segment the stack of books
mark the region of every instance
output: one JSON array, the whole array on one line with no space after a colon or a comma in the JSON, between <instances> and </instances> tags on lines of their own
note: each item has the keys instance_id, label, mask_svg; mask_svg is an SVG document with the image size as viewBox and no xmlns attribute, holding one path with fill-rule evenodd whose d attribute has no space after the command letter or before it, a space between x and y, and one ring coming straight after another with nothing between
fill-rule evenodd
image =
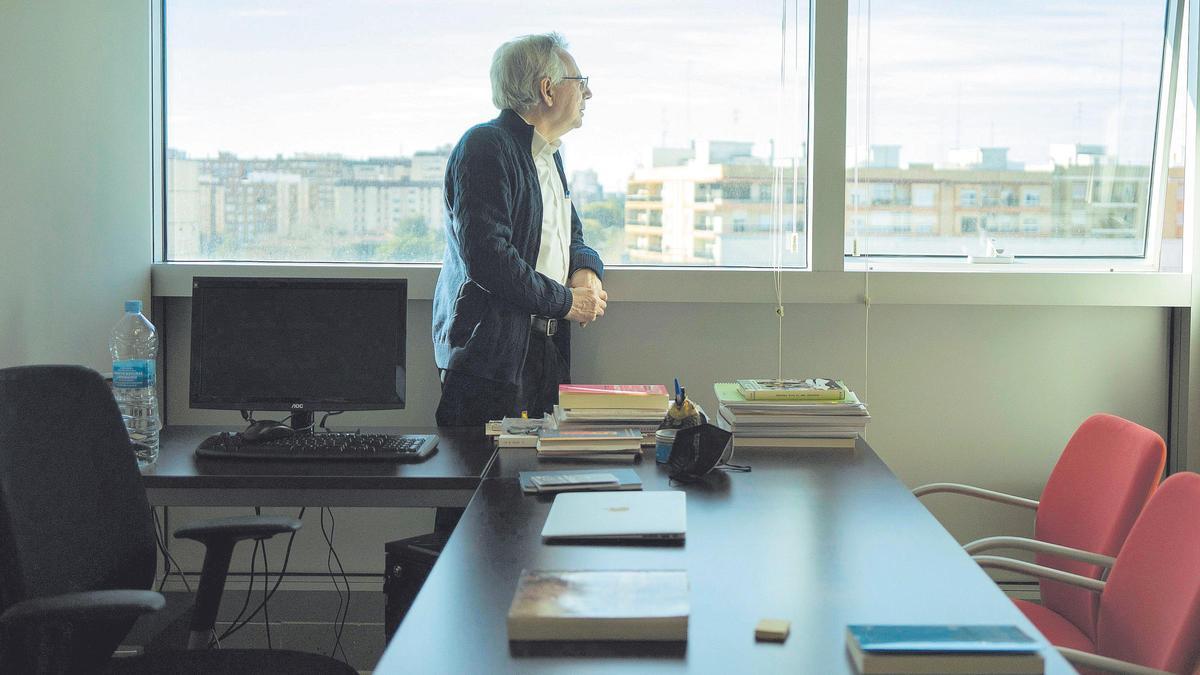
<instances>
[{"instance_id":1,"label":"stack of books","mask_svg":"<svg viewBox=\"0 0 1200 675\"><path fill-rule=\"evenodd\" d=\"M538 436L545 423L545 419L515 418L506 417L500 420L488 421L485 427L485 435L492 437L497 447L502 448L536 448Z\"/></svg>"},{"instance_id":2,"label":"stack of books","mask_svg":"<svg viewBox=\"0 0 1200 675\"><path fill-rule=\"evenodd\" d=\"M853 448L857 437L863 430L870 418L865 405L839 381L821 378L806 380L740 380L734 383L716 383L713 388L720 403L718 425L734 433L734 447L829 448Z\"/></svg>"},{"instance_id":3,"label":"stack of books","mask_svg":"<svg viewBox=\"0 0 1200 675\"><path fill-rule=\"evenodd\" d=\"M584 430L547 429L543 428L536 443L538 458L600 461L605 462L620 461L633 462L639 460L642 437L641 433L633 429Z\"/></svg>"},{"instance_id":4,"label":"stack of books","mask_svg":"<svg viewBox=\"0 0 1200 675\"><path fill-rule=\"evenodd\" d=\"M561 430L598 431L620 429L636 429L642 436L642 445L652 447L655 443L655 432L663 420L670 402L666 387L662 385L586 385L564 384L559 386L559 404L555 406L552 423Z\"/></svg>"}]
</instances>

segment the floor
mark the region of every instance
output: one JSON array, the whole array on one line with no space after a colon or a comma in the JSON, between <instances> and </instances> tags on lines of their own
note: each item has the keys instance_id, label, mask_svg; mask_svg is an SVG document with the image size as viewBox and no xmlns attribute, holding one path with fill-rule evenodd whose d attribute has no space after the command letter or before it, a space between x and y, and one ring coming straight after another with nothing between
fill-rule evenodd
<instances>
[{"instance_id":1,"label":"floor","mask_svg":"<svg viewBox=\"0 0 1200 675\"><path fill-rule=\"evenodd\" d=\"M296 591L278 590L266 608L270 623L271 647L334 655L360 672L369 673L381 657L386 644L383 625L384 598L382 592L351 591L340 595L333 591ZM167 626L191 605L191 595L184 592L166 592L167 609L143 620L132 630L125 643L132 646L143 645ZM268 628L264 614L260 612L241 628L221 641L222 647L267 649ZM223 597L216 627L219 635L228 630L246 600L246 590L228 590ZM249 615L261 602L262 590L260 585L254 591L245 615ZM346 610L344 624L340 620L342 610ZM340 643L336 632L341 625Z\"/></svg>"}]
</instances>

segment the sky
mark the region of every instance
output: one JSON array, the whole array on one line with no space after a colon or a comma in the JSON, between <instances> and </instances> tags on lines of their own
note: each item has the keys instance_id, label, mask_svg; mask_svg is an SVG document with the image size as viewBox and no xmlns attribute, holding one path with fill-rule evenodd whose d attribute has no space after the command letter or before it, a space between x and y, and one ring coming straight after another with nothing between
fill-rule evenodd
<instances>
[{"instance_id":1,"label":"sky","mask_svg":"<svg viewBox=\"0 0 1200 675\"><path fill-rule=\"evenodd\" d=\"M324 151L358 157L405 155L455 142L470 125L495 117L487 72L494 49L516 35L556 30L564 35L593 92L582 127L563 138L567 170L596 169L606 189L622 191L633 168L646 163L652 146L686 146L692 139L749 140L764 157L773 138L780 156L796 152L807 125L807 6L804 2L611 0L558 2L347 0L166 0L168 145L199 157L225 150L249 157ZM902 162L939 162L955 146L1008 146L1011 160L1045 164L1049 143L1100 143L1119 149L1123 161L1147 163L1152 142L1163 33L1163 0L1016 0L990 4L979 0L850 0L848 144L891 144L903 146Z\"/></svg>"}]
</instances>

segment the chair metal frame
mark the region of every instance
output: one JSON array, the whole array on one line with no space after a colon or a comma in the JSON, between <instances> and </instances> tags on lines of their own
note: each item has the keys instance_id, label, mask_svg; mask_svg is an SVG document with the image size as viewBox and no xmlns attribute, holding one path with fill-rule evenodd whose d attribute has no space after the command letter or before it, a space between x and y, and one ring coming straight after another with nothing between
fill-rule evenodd
<instances>
[{"instance_id":1,"label":"chair metal frame","mask_svg":"<svg viewBox=\"0 0 1200 675\"><path fill-rule=\"evenodd\" d=\"M1069 584L1102 594L1108 582L1066 572L1037 564L997 556L977 555L972 557L982 568L1001 569ZM1170 673L1119 659L1104 656L1070 648L1056 647L1060 654L1074 664L1107 672L1124 673L1131 675L1170 675ZM1088 557L1098 555L1087 552L1069 549ZM1080 556L1074 558L1088 563L1093 561ZM1074 557L1061 552L1053 552L1064 557Z\"/></svg>"}]
</instances>

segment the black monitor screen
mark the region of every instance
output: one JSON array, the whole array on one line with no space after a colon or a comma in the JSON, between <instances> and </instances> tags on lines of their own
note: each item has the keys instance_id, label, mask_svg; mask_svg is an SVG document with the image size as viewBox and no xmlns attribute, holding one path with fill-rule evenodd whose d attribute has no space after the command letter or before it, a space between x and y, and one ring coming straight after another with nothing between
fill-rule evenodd
<instances>
[{"instance_id":1,"label":"black monitor screen","mask_svg":"<svg viewBox=\"0 0 1200 675\"><path fill-rule=\"evenodd\" d=\"M195 408L242 410L310 410L331 411L405 408L406 279L294 279L197 277L193 279L191 349L190 405Z\"/></svg>"}]
</instances>

